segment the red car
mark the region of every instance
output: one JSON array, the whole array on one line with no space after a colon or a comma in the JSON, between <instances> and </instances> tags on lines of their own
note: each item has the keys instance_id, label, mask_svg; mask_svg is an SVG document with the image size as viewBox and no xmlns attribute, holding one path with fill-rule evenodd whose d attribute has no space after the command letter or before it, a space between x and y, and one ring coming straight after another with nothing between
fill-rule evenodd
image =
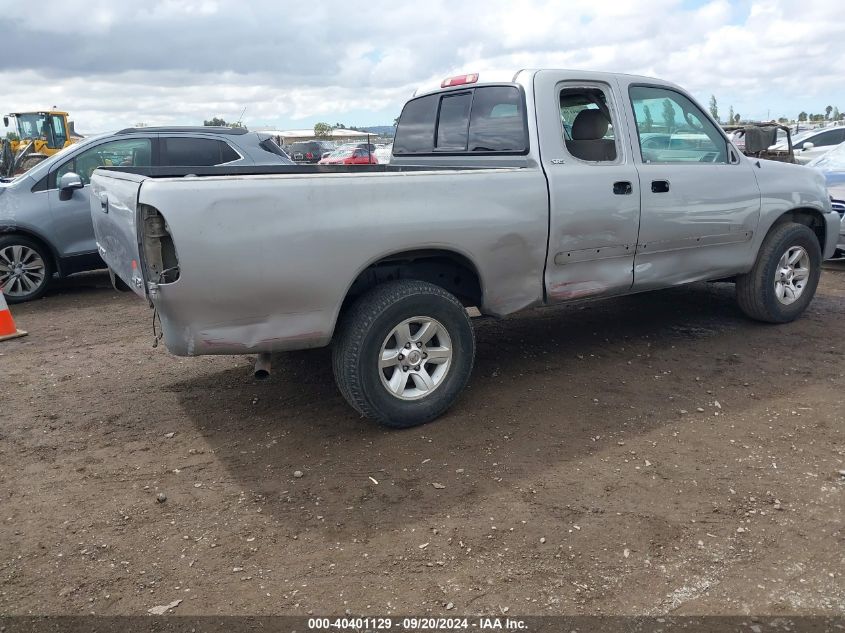
<instances>
[{"instance_id":1,"label":"red car","mask_svg":"<svg viewBox=\"0 0 845 633\"><path fill-rule=\"evenodd\" d=\"M319 164L330 164L357 165L378 164L378 161L372 152L368 152L367 148L357 147L342 147L319 161Z\"/></svg>"}]
</instances>

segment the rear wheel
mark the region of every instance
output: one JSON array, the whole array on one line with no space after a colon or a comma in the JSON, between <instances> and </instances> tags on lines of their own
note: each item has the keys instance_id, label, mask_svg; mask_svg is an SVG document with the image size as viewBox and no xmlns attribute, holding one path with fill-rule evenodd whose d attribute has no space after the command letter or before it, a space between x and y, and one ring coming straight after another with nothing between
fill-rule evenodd
<instances>
[{"instance_id":1,"label":"rear wheel","mask_svg":"<svg viewBox=\"0 0 845 633\"><path fill-rule=\"evenodd\" d=\"M7 302L11 304L34 300L41 297L46 292L52 273L52 262L46 249L37 242L20 235L0 236L0 286L3 290Z\"/></svg>"},{"instance_id":2,"label":"rear wheel","mask_svg":"<svg viewBox=\"0 0 845 633\"><path fill-rule=\"evenodd\" d=\"M772 229L763 242L755 265L749 273L737 277L736 288L738 303L743 312L750 317L765 322L782 323L794 320L806 309L815 294L821 271L821 249L815 233L807 226L795 223L786 223Z\"/></svg>"},{"instance_id":3,"label":"rear wheel","mask_svg":"<svg viewBox=\"0 0 845 633\"><path fill-rule=\"evenodd\" d=\"M453 295L430 283L412 280L399 280L379 285L358 299L342 319L333 351L333 363L336 382L345 399L361 414L392 428L404 428L419 425L437 418L453 403L467 382L473 365L475 346L472 325L464 307Z\"/></svg>"}]
</instances>

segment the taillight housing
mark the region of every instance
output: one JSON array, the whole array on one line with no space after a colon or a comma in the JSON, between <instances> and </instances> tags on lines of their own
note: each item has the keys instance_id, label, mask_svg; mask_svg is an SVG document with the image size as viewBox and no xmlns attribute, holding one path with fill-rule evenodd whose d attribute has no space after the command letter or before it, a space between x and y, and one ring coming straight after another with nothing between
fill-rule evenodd
<instances>
[{"instance_id":1,"label":"taillight housing","mask_svg":"<svg viewBox=\"0 0 845 633\"><path fill-rule=\"evenodd\" d=\"M313 153L311 152L307 152L305 155L306 158L309 159L313 159Z\"/></svg>"},{"instance_id":2,"label":"taillight housing","mask_svg":"<svg viewBox=\"0 0 845 633\"><path fill-rule=\"evenodd\" d=\"M451 77L444 79L441 84L441 88L475 83L478 81L479 77L478 73L471 73L473 74L468 74Z\"/></svg>"}]
</instances>

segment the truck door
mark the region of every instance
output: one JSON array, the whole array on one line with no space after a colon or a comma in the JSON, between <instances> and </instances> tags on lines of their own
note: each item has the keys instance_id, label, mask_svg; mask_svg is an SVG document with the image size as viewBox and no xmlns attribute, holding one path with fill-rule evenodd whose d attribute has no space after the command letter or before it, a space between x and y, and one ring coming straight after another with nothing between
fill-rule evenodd
<instances>
[{"instance_id":1,"label":"truck door","mask_svg":"<svg viewBox=\"0 0 845 633\"><path fill-rule=\"evenodd\" d=\"M640 212L639 182L625 135L620 105L611 84L585 76L583 80L564 78L559 71L540 71L535 76L535 106L537 110L541 157L549 188L550 225L545 277L548 302L557 302L584 297L625 293L633 284L633 266Z\"/></svg>"},{"instance_id":2,"label":"truck door","mask_svg":"<svg viewBox=\"0 0 845 633\"><path fill-rule=\"evenodd\" d=\"M142 178L135 174L95 171L91 179L89 196L90 200L89 211L93 224L93 231L98 252L112 273L121 279L137 294L142 298L146 297L147 289L144 282L143 264L139 241L139 224L143 223L144 218L139 218L138 199Z\"/></svg>"},{"instance_id":3,"label":"truck door","mask_svg":"<svg viewBox=\"0 0 845 633\"><path fill-rule=\"evenodd\" d=\"M629 127L642 196L642 210L638 243L635 259L634 289L643 290L733 275L753 262L752 238L757 227L761 205L760 193L751 163L737 152L716 125L689 97L673 87L641 84L632 78L619 80L632 123Z\"/></svg>"}]
</instances>

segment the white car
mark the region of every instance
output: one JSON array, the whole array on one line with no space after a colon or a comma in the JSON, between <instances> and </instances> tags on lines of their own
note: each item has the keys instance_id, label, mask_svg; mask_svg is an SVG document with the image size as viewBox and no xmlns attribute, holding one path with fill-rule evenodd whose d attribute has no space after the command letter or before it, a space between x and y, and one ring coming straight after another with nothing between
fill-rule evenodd
<instances>
[{"instance_id":1,"label":"white car","mask_svg":"<svg viewBox=\"0 0 845 633\"><path fill-rule=\"evenodd\" d=\"M392 152L393 144L391 143L389 144L377 144L375 149L374 154L376 158L380 164L385 164L390 162L390 157Z\"/></svg>"},{"instance_id":2,"label":"white car","mask_svg":"<svg viewBox=\"0 0 845 633\"><path fill-rule=\"evenodd\" d=\"M809 162L807 166L821 171L825 178L831 201L831 207L834 211L838 212L842 219L839 234L839 239L834 257L845 257L845 141L821 157Z\"/></svg>"},{"instance_id":3,"label":"white car","mask_svg":"<svg viewBox=\"0 0 845 633\"><path fill-rule=\"evenodd\" d=\"M793 144L796 161L800 164L805 164L823 155L837 145L845 141L845 126L837 126L804 131L792 137ZM783 150L788 149L785 141L769 148Z\"/></svg>"}]
</instances>

